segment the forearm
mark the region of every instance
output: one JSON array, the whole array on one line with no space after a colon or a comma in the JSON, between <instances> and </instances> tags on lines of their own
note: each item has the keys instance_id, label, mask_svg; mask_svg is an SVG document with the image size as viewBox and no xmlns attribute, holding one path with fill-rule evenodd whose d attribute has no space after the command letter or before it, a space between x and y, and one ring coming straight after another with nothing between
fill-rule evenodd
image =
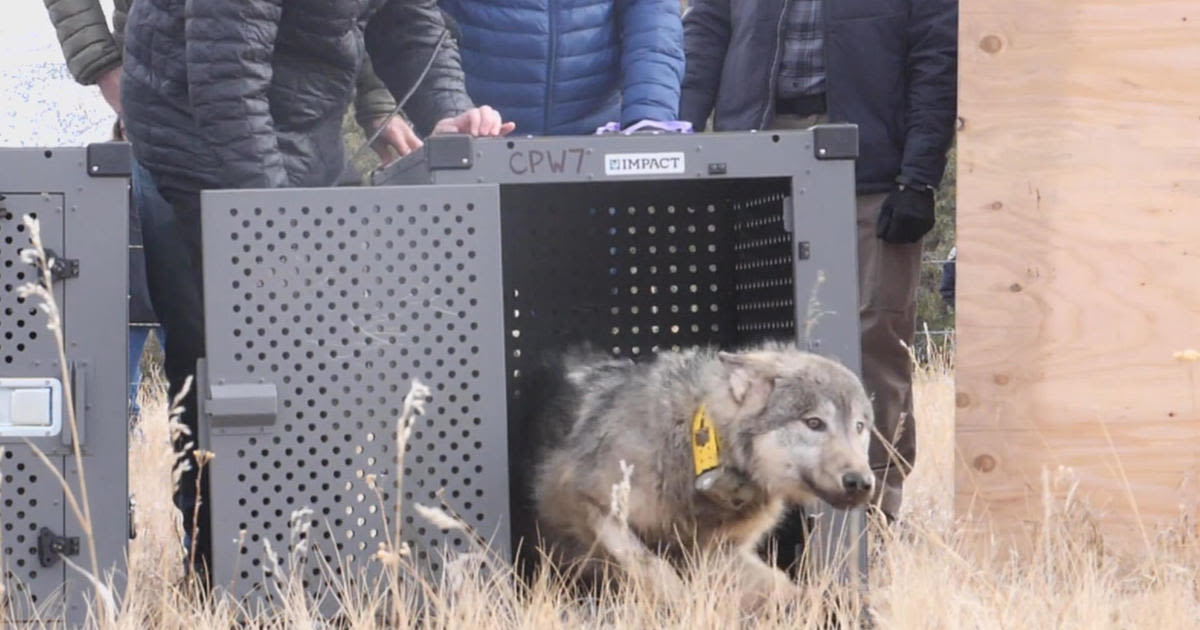
<instances>
[{"instance_id":1,"label":"forearm","mask_svg":"<svg viewBox=\"0 0 1200 630\"><path fill-rule=\"evenodd\" d=\"M730 13L729 0L696 0L683 20L684 43L687 54L687 61L681 90L680 119L689 121L698 132L704 129L715 102L730 38Z\"/></svg>"},{"instance_id":2,"label":"forearm","mask_svg":"<svg viewBox=\"0 0 1200 630\"><path fill-rule=\"evenodd\" d=\"M947 152L953 140L957 113L957 2L953 0L913 0L909 31L907 121L906 138L901 170L901 180L934 186L939 185L945 168Z\"/></svg>"},{"instance_id":3,"label":"forearm","mask_svg":"<svg viewBox=\"0 0 1200 630\"><path fill-rule=\"evenodd\" d=\"M618 3L621 9L622 56L621 61L623 82L622 117L621 123L624 127L646 119L664 121L677 119L685 61L684 56L683 33L678 0L624 0Z\"/></svg>"},{"instance_id":4,"label":"forearm","mask_svg":"<svg viewBox=\"0 0 1200 630\"><path fill-rule=\"evenodd\" d=\"M43 0L54 28L68 69L74 79L82 85L93 85L102 74L121 65L122 52L109 28L103 11L98 0Z\"/></svg>"},{"instance_id":5,"label":"forearm","mask_svg":"<svg viewBox=\"0 0 1200 630\"><path fill-rule=\"evenodd\" d=\"M396 103L392 94L380 78L374 72L369 57L364 59L357 81L355 107L355 115L357 123L365 130L371 128L375 121L390 114L395 107Z\"/></svg>"},{"instance_id":6,"label":"forearm","mask_svg":"<svg viewBox=\"0 0 1200 630\"><path fill-rule=\"evenodd\" d=\"M366 41L369 55L376 62L375 71L391 92L399 98L408 92L418 80L446 28L435 0L391 0L376 12L366 29ZM418 133L423 136L430 133L439 120L460 114L472 108L473 104L467 94L456 43L448 34L437 51L428 73L416 88L404 108Z\"/></svg>"}]
</instances>

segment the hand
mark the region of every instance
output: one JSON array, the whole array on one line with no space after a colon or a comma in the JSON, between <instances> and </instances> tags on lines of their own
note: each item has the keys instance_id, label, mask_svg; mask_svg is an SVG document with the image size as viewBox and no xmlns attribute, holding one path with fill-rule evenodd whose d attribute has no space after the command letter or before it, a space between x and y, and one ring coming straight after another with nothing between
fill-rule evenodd
<instances>
[{"instance_id":1,"label":"hand","mask_svg":"<svg viewBox=\"0 0 1200 630\"><path fill-rule=\"evenodd\" d=\"M97 79L97 84L103 97L113 110L120 117L122 113L121 107L120 90L120 84L122 67L119 65L102 73Z\"/></svg>"},{"instance_id":2,"label":"hand","mask_svg":"<svg viewBox=\"0 0 1200 630\"><path fill-rule=\"evenodd\" d=\"M385 116L373 120L367 133L368 137L372 134L387 120L386 127L372 145L372 149L377 153L384 164L389 163L395 159L405 156L424 145L409 125L399 116L392 116L389 121Z\"/></svg>"},{"instance_id":3,"label":"hand","mask_svg":"<svg viewBox=\"0 0 1200 630\"><path fill-rule=\"evenodd\" d=\"M512 132L515 128L515 123L509 122L503 122L499 113L489 106L483 106L474 108L452 118L445 118L438 122L434 129L432 134L465 133L474 136L503 136Z\"/></svg>"},{"instance_id":4,"label":"hand","mask_svg":"<svg viewBox=\"0 0 1200 630\"><path fill-rule=\"evenodd\" d=\"M886 242L894 244L907 244L917 242L933 228L935 219L933 191L907 186L903 186L888 196L883 203L877 220L876 233L878 237Z\"/></svg>"}]
</instances>

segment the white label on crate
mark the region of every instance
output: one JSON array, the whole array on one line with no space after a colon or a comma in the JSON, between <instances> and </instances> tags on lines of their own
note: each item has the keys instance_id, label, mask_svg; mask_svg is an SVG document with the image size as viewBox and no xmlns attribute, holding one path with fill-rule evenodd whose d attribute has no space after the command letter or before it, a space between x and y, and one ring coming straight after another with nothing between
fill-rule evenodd
<instances>
[{"instance_id":1,"label":"white label on crate","mask_svg":"<svg viewBox=\"0 0 1200 630\"><path fill-rule=\"evenodd\" d=\"M662 153L639 153L605 154L605 175L610 176L618 176L664 174L681 174L685 172L685 154L681 152L666 152Z\"/></svg>"}]
</instances>

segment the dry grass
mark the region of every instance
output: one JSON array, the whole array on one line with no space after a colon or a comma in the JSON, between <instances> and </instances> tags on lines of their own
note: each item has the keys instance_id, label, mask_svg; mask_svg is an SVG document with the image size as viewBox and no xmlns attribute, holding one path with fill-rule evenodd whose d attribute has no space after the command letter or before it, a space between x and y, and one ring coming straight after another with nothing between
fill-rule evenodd
<instances>
[{"instance_id":1,"label":"dry grass","mask_svg":"<svg viewBox=\"0 0 1200 630\"><path fill-rule=\"evenodd\" d=\"M1049 506L1044 531L1031 533L1041 541L1034 555L1018 559L1005 548L991 548L965 539L953 519L953 375L944 359L918 370L916 392L920 455L907 489L903 525L893 531L875 531L870 589L865 598L821 580L794 602L782 602L753 618L738 611L731 573L714 561L701 559L689 580L690 594L680 601L656 602L651 594L618 589L586 602L574 598L546 575L527 590L517 589L504 571L478 571L479 557L464 558L458 588L433 588L426 593L429 615L423 616L414 602L420 589L396 575L394 584L346 598L348 627L491 628L686 628L724 630L731 628L823 628L831 600L845 627L858 627L864 607L878 628L1195 628L1200 622L1200 549L1192 536L1162 537L1155 549L1138 558L1111 556L1097 536L1087 508L1074 500ZM140 504L139 538L130 546L136 585L123 604L117 627L229 628L240 618L255 627L321 627L310 603L301 596L289 599L286 606L247 620L229 598L199 604L173 585L179 578L177 514L170 506L170 470L175 458L169 449L167 410L158 384L149 383L140 433L132 441L131 466L142 473L130 480ZM386 606L386 591L408 603L397 610Z\"/></svg>"},{"instance_id":2,"label":"dry grass","mask_svg":"<svg viewBox=\"0 0 1200 630\"><path fill-rule=\"evenodd\" d=\"M733 628L812 628L861 626L866 618L877 628L1131 628L1192 629L1200 625L1200 547L1191 526L1163 534L1137 558L1113 554L1100 536L1088 508L1067 491L1065 502L1046 501L1044 520L1029 534L1036 543L1031 554L1021 558L1008 549L966 536L953 517L953 375L950 355L933 352L934 362L917 369L918 462L908 484L902 522L891 530L873 523L870 586L864 593L816 575L789 601L775 601L753 615L738 608L740 586L731 579L734 573L714 559L696 558L683 595L665 600L632 586L616 586L594 597L582 598L568 592L553 576L543 574L525 588L501 561L478 552L457 558L441 584L413 578L408 552L402 545L385 547L371 560L382 566L383 579L370 585L346 585L331 594L341 606L336 626L321 618L311 597L282 570L269 587L281 597L275 607L248 611L219 590L211 599L198 595L182 572L180 517L170 500L178 457L170 450L172 425L161 381L151 377L142 391L142 418L130 441L130 485L138 500L138 535L129 548L130 581L111 611L96 598L96 625L104 629L342 628L597 628L676 628L726 630ZM1046 484L1071 484L1069 471L1061 471ZM434 522L451 517L434 512L426 515ZM438 526L464 527L452 521Z\"/></svg>"}]
</instances>

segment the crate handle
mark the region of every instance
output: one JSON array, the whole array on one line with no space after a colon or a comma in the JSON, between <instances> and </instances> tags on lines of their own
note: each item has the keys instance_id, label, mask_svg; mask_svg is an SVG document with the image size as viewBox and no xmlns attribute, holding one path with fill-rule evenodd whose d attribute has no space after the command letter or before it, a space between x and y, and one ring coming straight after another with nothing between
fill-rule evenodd
<instances>
[{"instance_id":1,"label":"crate handle","mask_svg":"<svg viewBox=\"0 0 1200 630\"><path fill-rule=\"evenodd\" d=\"M278 397L275 385L271 383L260 383L256 384L222 384L212 385L204 408L213 428L230 427L268 426L273 425L278 413Z\"/></svg>"}]
</instances>

